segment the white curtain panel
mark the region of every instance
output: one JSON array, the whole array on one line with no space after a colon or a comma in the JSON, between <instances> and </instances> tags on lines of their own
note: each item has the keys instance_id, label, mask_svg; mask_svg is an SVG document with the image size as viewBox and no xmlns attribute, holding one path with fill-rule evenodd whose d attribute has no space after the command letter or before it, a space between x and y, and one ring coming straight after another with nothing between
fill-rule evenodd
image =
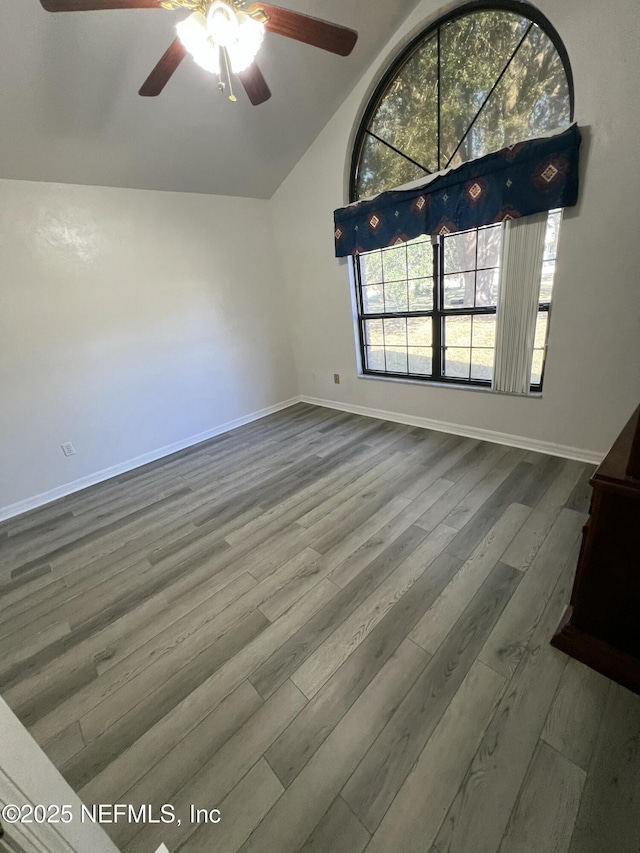
<instances>
[{"instance_id":1,"label":"white curtain panel","mask_svg":"<svg viewBox=\"0 0 640 853\"><path fill-rule=\"evenodd\" d=\"M496 349L493 390L516 394L529 394L535 331L538 310L543 254L548 213L545 212L506 222L503 244L500 287L497 308Z\"/></svg>"}]
</instances>

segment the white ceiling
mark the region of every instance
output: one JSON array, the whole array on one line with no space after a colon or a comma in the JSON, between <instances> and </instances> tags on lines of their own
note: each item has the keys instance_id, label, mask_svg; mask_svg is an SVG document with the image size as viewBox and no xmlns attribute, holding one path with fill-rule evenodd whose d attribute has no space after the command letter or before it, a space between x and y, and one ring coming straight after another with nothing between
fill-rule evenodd
<instances>
[{"instance_id":1,"label":"white ceiling","mask_svg":"<svg viewBox=\"0 0 640 853\"><path fill-rule=\"evenodd\" d=\"M158 98L140 98L136 92L175 36L174 24L189 13L160 10L133 10L51 14L44 11L37 0L2 0L0 7L0 177L17 179L209 193L266 198L271 196L367 68L398 25L416 5L416 0L348 0L285 0L286 7L356 29L360 37L351 57L343 58L267 32L258 62L274 96L267 102L253 108L239 84L235 105L217 91L217 78L198 68L188 56Z\"/></svg>"}]
</instances>

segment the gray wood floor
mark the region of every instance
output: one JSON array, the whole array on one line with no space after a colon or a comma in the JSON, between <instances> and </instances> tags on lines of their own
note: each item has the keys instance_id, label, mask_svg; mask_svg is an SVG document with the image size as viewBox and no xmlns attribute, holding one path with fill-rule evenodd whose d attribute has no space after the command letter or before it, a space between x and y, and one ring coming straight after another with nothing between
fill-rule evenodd
<instances>
[{"instance_id":1,"label":"gray wood floor","mask_svg":"<svg viewBox=\"0 0 640 853\"><path fill-rule=\"evenodd\" d=\"M105 827L124 853L153 853L162 840L171 852L260 853L636 853L640 848L640 699L549 646L570 591L589 494L588 465L301 404L0 526L0 692L86 803L119 803L173 805L182 824L119 823ZM189 805L222 812L218 825L190 823Z\"/></svg>"}]
</instances>

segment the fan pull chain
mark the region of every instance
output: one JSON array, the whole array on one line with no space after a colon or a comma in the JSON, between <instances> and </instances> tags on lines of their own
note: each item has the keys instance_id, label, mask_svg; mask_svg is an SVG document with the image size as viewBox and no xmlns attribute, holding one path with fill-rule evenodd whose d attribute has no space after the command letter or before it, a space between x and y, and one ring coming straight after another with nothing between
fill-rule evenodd
<instances>
[{"instance_id":1,"label":"fan pull chain","mask_svg":"<svg viewBox=\"0 0 640 853\"><path fill-rule=\"evenodd\" d=\"M234 93L233 94L232 81L229 66L228 57L226 48L222 48L226 70L228 84L229 86L229 100L234 102L238 101Z\"/></svg>"}]
</instances>

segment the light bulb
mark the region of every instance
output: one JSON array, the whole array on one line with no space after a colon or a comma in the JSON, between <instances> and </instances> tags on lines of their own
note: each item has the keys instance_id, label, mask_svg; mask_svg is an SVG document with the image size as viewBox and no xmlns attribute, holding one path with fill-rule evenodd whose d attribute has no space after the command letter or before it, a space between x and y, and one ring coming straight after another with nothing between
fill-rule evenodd
<instances>
[{"instance_id":1,"label":"light bulb","mask_svg":"<svg viewBox=\"0 0 640 853\"><path fill-rule=\"evenodd\" d=\"M264 24L254 19L246 13L237 12L238 30L237 40L227 48L232 68L235 74L244 71L253 61L261 46L265 29Z\"/></svg>"},{"instance_id":2,"label":"light bulb","mask_svg":"<svg viewBox=\"0 0 640 853\"><path fill-rule=\"evenodd\" d=\"M207 16L207 22L209 34L215 43L222 47L228 48L237 41L239 25L234 10L221 0L217 0L210 6Z\"/></svg>"},{"instance_id":3,"label":"light bulb","mask_svg":"<svg viewBox=\"0 0 640 853\"><path fill-rule=\"evenodd\" d=\"M212 42L209 36L206 19L200 12L193 12L187 19L177 24L176 29L181 42L199 66L208 71L216 74L220 74L219 50Z\"/></svg>"},{"instance_id":4,"label":"light bulb","mask_svg":"<svg viewBox=\"0 0 640 853\"><path fill-rule=\"evenodd\" d=\"M191 53L198 51L203 43L207 41L208 35L206 18L200 12L193 12L188 18L178 23L176 27L177 32L180 39L185 48Z\"/></svg>"},{"instance_id":5,"label":"light bulb","mask_svg":"<svg viewBox=\"0 0 640 853\"><path fill-rule=\"evenodd\" d=\"M220 66L219 49L211 43L204 45L202 50L194 54L193 55L193 59L200 67L209 72L219 75L220 73Z\"/></svg>"}]
</instances>

